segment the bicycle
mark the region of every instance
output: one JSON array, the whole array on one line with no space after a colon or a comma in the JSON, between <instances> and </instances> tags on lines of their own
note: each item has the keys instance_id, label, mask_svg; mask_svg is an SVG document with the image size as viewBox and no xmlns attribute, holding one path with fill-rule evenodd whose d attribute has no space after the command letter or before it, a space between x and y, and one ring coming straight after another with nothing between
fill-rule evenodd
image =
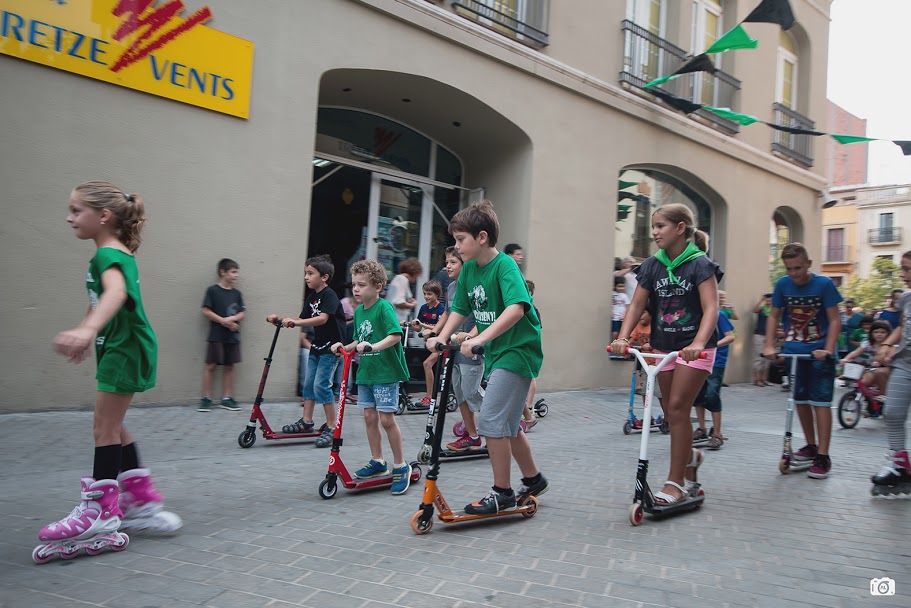
<instances>
[{"instance_id":1,"label":"bicycle","mask_svg":"<svg viewBox=\"0 0 911 608\"><path fill-rule=\"evenodd\" d=\"M865 385L862 378L867 369L864 365L847 362L844 366L844 370L841 378L849 388L849 391L842 396L838 404L838 419L843 428L850 429L856 427L860 419L866 413L866 417L877 418L882 416L885 404L878 399L882 395L876 387Z\"/></svg>"}]
</instances>

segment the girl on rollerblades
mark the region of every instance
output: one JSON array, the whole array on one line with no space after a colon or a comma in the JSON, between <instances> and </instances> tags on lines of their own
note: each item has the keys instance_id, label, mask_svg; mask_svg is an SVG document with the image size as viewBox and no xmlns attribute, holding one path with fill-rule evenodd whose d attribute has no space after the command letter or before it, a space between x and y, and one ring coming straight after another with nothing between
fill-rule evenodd
<instances>
[{"instance_id":1,"label":"girl on rollerblades","mask_svg":"<svg viewBox=\"0 0 911 608\"><path fill-rule=\"evenodd\" d=\"M872 477L872 495L877 496L889 496L903 494L911 494L911 467L908 450L906 446L906 421L911 400L911 292L905 292L898 298L896 306L900 312L899 323L879 347L878 358L891 368L888 384L887 397L887 405L884 416L890 450L886 457L888 462L880 472ZM911 288L911 251L906 251L901 260L901 278Z\"/></svg>"},{"instance_id":2,"label":"girl on rollerblades","mask_svg":"<svg viewBox=\"0 0 911 608\"><path fill-rule=\"evenodd\" d=\"M75 557L81 548L93 556L109 546L116 551L124 549L130 539L118 530L132 523L141 529L154 528L156 524L173 530L181 525L177 515L162 513L163 498L154 486L148 469L141 468L134 439L122 423L134 393L148 390L156 384L157 340L144 312L134 254L139 247L145 218L143 201L139 195L126 193L108 182L87 182L76 187L69 197L67 221L79 240L92 240L97 248L86 277L89 305L86 315L78 327L58 333L54 340L54 350L75 364L90 356L89 349L94 345L97 362L97 389L94 414L94 469L92 475L81 478L81 501L67 517L46 526L38 533L43 544L34 550L33 559L38 563L46 562L58 553L65 559Z\"/></svg>"},{"instance_id":3,"label":"girl on rollerblades","mask_svg":"<svg viewBox=\"0 0 911 608\"><path fill-rule=\"evenodd\" d=\"M687 500L699 466L702 461L702 452L692 448L692 429L689 416L695 398L712 369L717 338L715 328L719 310L717 285L723 274L719 266L707 256L708 236L695 228L693 212L683 204L667 204L656 209L652 216L652 234L658 249L657 253L643 262L636 272L638 284L617 338L610 346L614 355L626 355L630 345L629 336L646 308L652 317L651 346L657 352L679 351L679 357L658 373L658 383L664 398L663 405L670 428L671 446L671 459L668 477L663 489L654 496L659 505L673 505Z\"/></svg>"}]
</instances>

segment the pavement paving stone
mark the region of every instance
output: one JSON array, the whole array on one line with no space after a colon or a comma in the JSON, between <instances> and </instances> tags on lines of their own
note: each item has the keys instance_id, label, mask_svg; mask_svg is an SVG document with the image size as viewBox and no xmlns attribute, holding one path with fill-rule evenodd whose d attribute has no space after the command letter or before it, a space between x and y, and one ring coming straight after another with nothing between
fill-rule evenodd
<instances>
[{"instance_id":1,"label":"pavement paving stone","mask_svg":"<svg viewBox=\"0 0 911 608\"><path fill-rule=\"evenodd\" d=\"M246 451L235 444L246 418L219 410L203 418L191 407L133 407L126 419L172 510L184 518L185 528L172 539L133 535L128 551L35 566L30 559L39 527L64 515L76 503L79 476L91 468L91 449L77 449L91 438L91 412L75 411L2 414L7 439L0 457L0 511L6 525L0 552L0 606L40 606L308 606L327 608L574 606L609 607L911 606L911 551L903 541L911 534L910 500L873 500L869 495L869 476L881 467L886 432L881 420L862 420L855 430L833 429L833 471L828 480L810 480L800 472L780 476L777 469L784 427L785 393L746 386L724 388L726 443L722 450L707 453L699 475L708 495L703 509L633 528L627 521L641 436L621 434L628 394L620 389L545 394L551 411L529 435L537 461L552 484L535 518L508 517L461 525L435 524L431 534L416 537L408 525L421 499L422 481L400 497L383 490L354 492L343 489L330 501L316 494L331 454L312 447L312 441L258 442ZM484 493L491 483L488 460L443 461L438 484L451 506L460 507ZM361 417L346 416L345 464L354 469L369 456ZM668 438L657 433L650 435L650 483L656 488L666 473ZM425 415L399 416L408 458L417 452L426 422ZM869 579L888 575L897 581L898 596L870 597ZM269 403L266 412L272 423L299 418L297 404ZM72 437L65 449L56 439L61 427ZM34 445L61 446L35 451ZM201 424L202 432L186 433Z\"/></svg>"}]
</instances>

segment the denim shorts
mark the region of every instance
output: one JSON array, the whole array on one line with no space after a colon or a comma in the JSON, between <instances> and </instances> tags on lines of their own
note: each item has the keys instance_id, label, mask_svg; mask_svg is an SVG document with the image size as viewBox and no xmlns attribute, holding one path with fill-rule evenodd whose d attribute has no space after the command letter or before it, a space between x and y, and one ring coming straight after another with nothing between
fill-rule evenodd
<instances>
[{"instance_id":1,"label":"denim shorts","mask_svg":"<svg viewBox=\"0 0 911 608\"><path fill-rule=\"evenodd\" d=\"M797 369L794 380L794 404L799 405L808 405L820 407L830 407L833 399L835 376L835 361L830 359L823 361L813 360L797 360Z\"/></svg>"},{"instance_id":2,"label":"denim shorts","mask_svg":"<svg viewBox=\"0 0 911 608\"><path fill-rule=\"evenodd\" d=\"M485 392L478 420L477 428L480 435L491 438L516 437L519 431L519 422L523 415L525 404L532 379L498 367L491 372Z\"/></svg>"},{"instance_id":3,"label":"denim shorts","mask_svg":"<svg viewBox=\"0 0 911 608\"><path fill-rule=\"evenodd\" d=\"M307 366L307 374L302 389L302 399L311 400L324 404L336 402L332 388L335 371L339 363L339 358L332 354L324 354L320 355L314 354L311 349Z\"/></svg>"},{"instance_id":4,"label":"denim shorts","mask_svg":"<svg viewBox=\"0 0 911 608\"><path fill-rule=\"evenodd\" d=\"M358 397L357 406L363 409L374 408L379 412L388 413L392 413L396 412L398 406L399 392L399 383L368 385L358 384Z\"/></svg>"},{"instance_id":5,"label":"denim shorts","mask_svg":"<svg viewBox=\"0 0 911 608\"><path fill-rule=\"evenodd\" d=\"M713 413L722 412L722 404L720 395L725 371L725 367L714 367L712 372L705 381L694 402L694 406L700 406Z\"/></svg>"}]
</instances>

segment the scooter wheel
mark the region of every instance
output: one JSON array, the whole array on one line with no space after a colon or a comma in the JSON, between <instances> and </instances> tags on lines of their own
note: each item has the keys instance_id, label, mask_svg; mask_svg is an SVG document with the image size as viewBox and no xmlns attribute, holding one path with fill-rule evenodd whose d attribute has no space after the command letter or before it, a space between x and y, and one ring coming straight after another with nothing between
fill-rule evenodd
<instances>
[{"instance_id":1,"label":"scooter wheel","mask_svg":"<svg viewBox=\"0 0 911 608\"><path fill-rule=\"evenodd\" d=\"M533 496L529 496L522 500L519 504L520 507L527 507L527 510L522 511L522 515L527 518L529 518L535 515L537 511L538 505L537 499Z\"/></svg>"},{"instance_id":2,"label":"scooter wheel","mask_svg":"<svg viewBox=\"0 0 911 608\"><path fill-rule=\"evenodd\" d=\"M320 483L318 491L321 498L326 499L331 499L336 495L338 487L335 481L330 482L330 480L324 480Z\"/></svg>"},{"instance_id":3,"label":"scooter wheel","mask_svg":"<svg viewBox=\"0 0 911 608\"><path fill-rule=\"evenodd\" d=\"M431 453L427 446L423 446L419 451L417 455L417 461L421 464L428 464L430 461L430 457Z\"/></svg>"},{"instance_id":4,"label":"scooter wheel","mask_svg":"<svg viewBox=\"0 0 911 608\"><path fill-rule=\"evenodd\" d=\"M628 421L624 423L623 428L623 432L626 436L627 435L631 434L632 430L632 424Z\"/></svg>"},{"instance_id":5,"label":"scooter wheel","mask_svg":"<svg viewBox=\"0 0 911 608\"><path fill-rule=\"evenodd\" d=\"M450 413L455 412L458 408L458 403L454 394L450 393L447 401L446 410Z\"/></svg>"},{"instance_id":6,"label":"scooter wheel","mask_svg":"<svg viewBox=\"0 0 911 608\"><path fill-rule=\"evenodd\" d=\"M413 515L411 522L411 526L414 533L418 535L426 534L431 531L433 524L432 518L428 519L422 519L423 511L418 511Z\"/></svg>"},{"instance_id":7,"label":"scooter wheel","mask_svg":"<svg viewBox=\"0 0 911 608\"><path fill-rule=\"evenodd\" d=\"M704 489L700 488L699 489L696 494L696 497L700 498L704 498L705 497L705 493ZM695 508L699 509L703 506L702 502L695 504Z\"/></svg>"},{"instance_id":8,"label":"scooter wheel","mask_svg":"<svg viewBox=\"0 0 911 608\"><path fill-rule=\"evenodd\" d=\"M459 421L454 425L452 430L453 434L457 437L462 437L465 432L465 428L464 421Z\"/></svg>"},{"instance_id":9,"label":"scooter wheel","mask_svg":"<svg viewBox=\"0 0 911 608\"><path fill-rule=\"evenodd\" d=\"M256 440L256 435L254 431L246 430L238 436L238 443L240 447L245 448L249 448L253 446Z\"/></svg>"},{"instance_id":10,"label":"scooter wheel","mask_svg":"<svg viewBox=\"0 0 911 608\"><path fill-rule=\"evenodd\" d=\"M631 504L628 513L629 513L629 521L632 526L638 526L643 522L644 512L641 503L638 502Z\"/></svg>"},{"instance_id":11,"label":"scooter wheel","mask_svg":"<svg viewBox=\"0 0 911 608\"><path fill-rule=\"evenodd\" d=\"M790 465L789 461L786 457L779 460L779 470L781 474L786 475L789 473Z\"/></svg>"},{"instance_id":12,"label":"scooter wheel","mask_svg":"<svg viewBox=\"0 0 911 608\"><path fill-rule=\"evenodd\" d=\"M536 402L534 406L534 410L538 417L545 417L547 414L549 409L547 404L544 401L544 399L541 399Z\"/></svg>"}]
</instances>

